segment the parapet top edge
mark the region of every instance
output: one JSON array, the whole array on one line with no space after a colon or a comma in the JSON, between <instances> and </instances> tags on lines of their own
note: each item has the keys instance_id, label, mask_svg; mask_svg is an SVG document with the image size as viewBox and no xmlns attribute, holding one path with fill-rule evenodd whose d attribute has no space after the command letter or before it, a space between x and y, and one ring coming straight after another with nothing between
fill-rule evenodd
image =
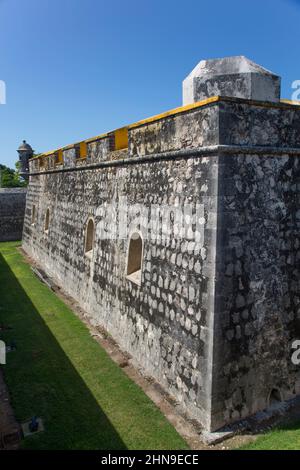
<instances>
[{"instance_id":1,"label":"parapet top edge","mask_svg":"<svg viewBox=\"0 0 300 470\"><path fill-rule=\"evenodd\" d=\"M300 102L295 100L281 99L279 103L272 102L251 100L242 98L221 96L214 96L195 103L178 107L136 122L131 124L87 139L73 143L57 149L48 151L31 158L31 160L55 154L55 153L70 149L83 143L89 143L106 138L118 131L125 129L129 130L137 128L175 115L187 112L191 110L199 108L222 101L229 102L233 102L249 104L256 106L272 108L299 108Z\"/></svg>"}]
</instances>

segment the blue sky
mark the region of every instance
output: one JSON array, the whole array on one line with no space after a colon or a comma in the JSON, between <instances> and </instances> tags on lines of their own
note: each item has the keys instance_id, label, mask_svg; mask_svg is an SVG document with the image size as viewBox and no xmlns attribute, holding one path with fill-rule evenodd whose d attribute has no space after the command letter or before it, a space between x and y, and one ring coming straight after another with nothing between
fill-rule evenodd
<instances>
[{"instance_id":1,"label":"blue sky","mask_svg":"<svg viewBox=\"0 0 300 470\"><path fill-rule=\"evenodd\" d=\"M293 80L300 80L299 52L300 36L300 1L296 0L209 0L154 0L150 1L136 0L0 0L0 80L5 81L7 89L7 105L0 105L0 162L13 167L17 157L16 149L24 138L39 152L59 147L121 126L180 105L182 81L201 59L235 55L244 55L282 76L282 97L291 98Z\"/></svg>"}]
</instances>

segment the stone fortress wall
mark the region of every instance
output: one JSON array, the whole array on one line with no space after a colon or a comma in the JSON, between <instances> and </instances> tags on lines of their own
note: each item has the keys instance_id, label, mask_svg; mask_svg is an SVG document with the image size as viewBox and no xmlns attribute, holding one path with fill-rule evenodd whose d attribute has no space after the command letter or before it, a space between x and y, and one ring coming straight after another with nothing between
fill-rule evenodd
<instances>
[{"instance_id":1,"label":"stone fortress wall","mask_svg":"<svg viewBox=\"0 0 300 470\"><path fill-rule=\"evenodd\" d=\"M0 188L0 241L14 241L22 239L22 234L26 201L26 188Z\"/></svg>"},{"instance_id":2,"label":"stone fortress wall","mask_svg":"<svg viewBox=\"0 0 300 470\"><path fill-rule=\"evenodd\" d=\"M117 130L30 159L30 174L22 246L64 290L78 301L88 314L93 324L104 326L119 344L148 375L152 375L181 405L190 416L200 421L205 429L214 430L266 408L274 395L284 400L300 393L300 373L291 361L291 342L300 336L299 288L300 268L300 221L299 202L300 106L280 100L280 79L244 58L238 57L200 65L201 78L194 71L184 83L185 106ZM173 212L161 213L156 221L158 234L154 239L148 231L149 212L153 207L180 210L184 215L184 233L180 235ZM140 244L141 265L132 275L128 270L129 263L136 264ZM121 226L121 218L127 229L120 237L110 231ZM123 220L124 203L133 210ZM163 237L164 225L167 225L168 237ZM138 234L140 243L133 240L132 234ZM131 252L135 251L134 259L129 262ZM236 79L243 72L243 80Z\"/></svg>"}]
</instances>

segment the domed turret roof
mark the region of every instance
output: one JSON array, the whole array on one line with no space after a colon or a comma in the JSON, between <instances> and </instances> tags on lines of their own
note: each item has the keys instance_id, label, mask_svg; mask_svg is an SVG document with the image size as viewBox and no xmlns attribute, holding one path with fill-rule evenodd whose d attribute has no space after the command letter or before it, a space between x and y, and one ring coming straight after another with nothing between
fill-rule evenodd
<instances>
[{"instance_id":1,"label":"domed turret roof","mask_svg":"<svg viewBox=\"0 0 300 470\"><path fill-rule=\"evenodd\" d=\"M27 140L23 140L22 144L19 146L18 151L34 152L33 151L33 150L31 146L25 141Z\"/></svg>"}]
</instances>

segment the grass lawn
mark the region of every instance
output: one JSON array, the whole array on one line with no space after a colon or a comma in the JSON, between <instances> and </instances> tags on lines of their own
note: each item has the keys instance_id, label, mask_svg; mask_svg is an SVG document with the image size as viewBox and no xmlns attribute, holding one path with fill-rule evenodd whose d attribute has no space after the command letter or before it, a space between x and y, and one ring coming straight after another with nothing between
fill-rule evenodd
<instances>
[{"instance_id":1,"label":"grass lawn","mask_svg":"<svg viewBox=\"0 0 300 470\"><path fill-rule=\"evenodd\" d=\"M248 445L241 447L241 450L300 450L300 422L295 422L291 424L283 426L280 428L275 429L266 434L261 436L254 442Z\"/></svg>"},{"instance_id":2,"label":"grass lawn","mask_svg":"<svg viewBox=\"0 0 300 470\"><path fill-rule=\"evenodd\" d=\"M87 328L59 298L37 279L18 251L19 243L0 243L0 322L13 329L0 332L0 336L8 345L12 339L18 348L7 355L7 364L2 367L10 393L13 407L18 421L23 422L34 415L42 417L46 431L23 440L23 448L32 449L188 449L187 445L158 409L144 393L109 357L97 342L91 337Z\"/></svg>"}]
</instances>

